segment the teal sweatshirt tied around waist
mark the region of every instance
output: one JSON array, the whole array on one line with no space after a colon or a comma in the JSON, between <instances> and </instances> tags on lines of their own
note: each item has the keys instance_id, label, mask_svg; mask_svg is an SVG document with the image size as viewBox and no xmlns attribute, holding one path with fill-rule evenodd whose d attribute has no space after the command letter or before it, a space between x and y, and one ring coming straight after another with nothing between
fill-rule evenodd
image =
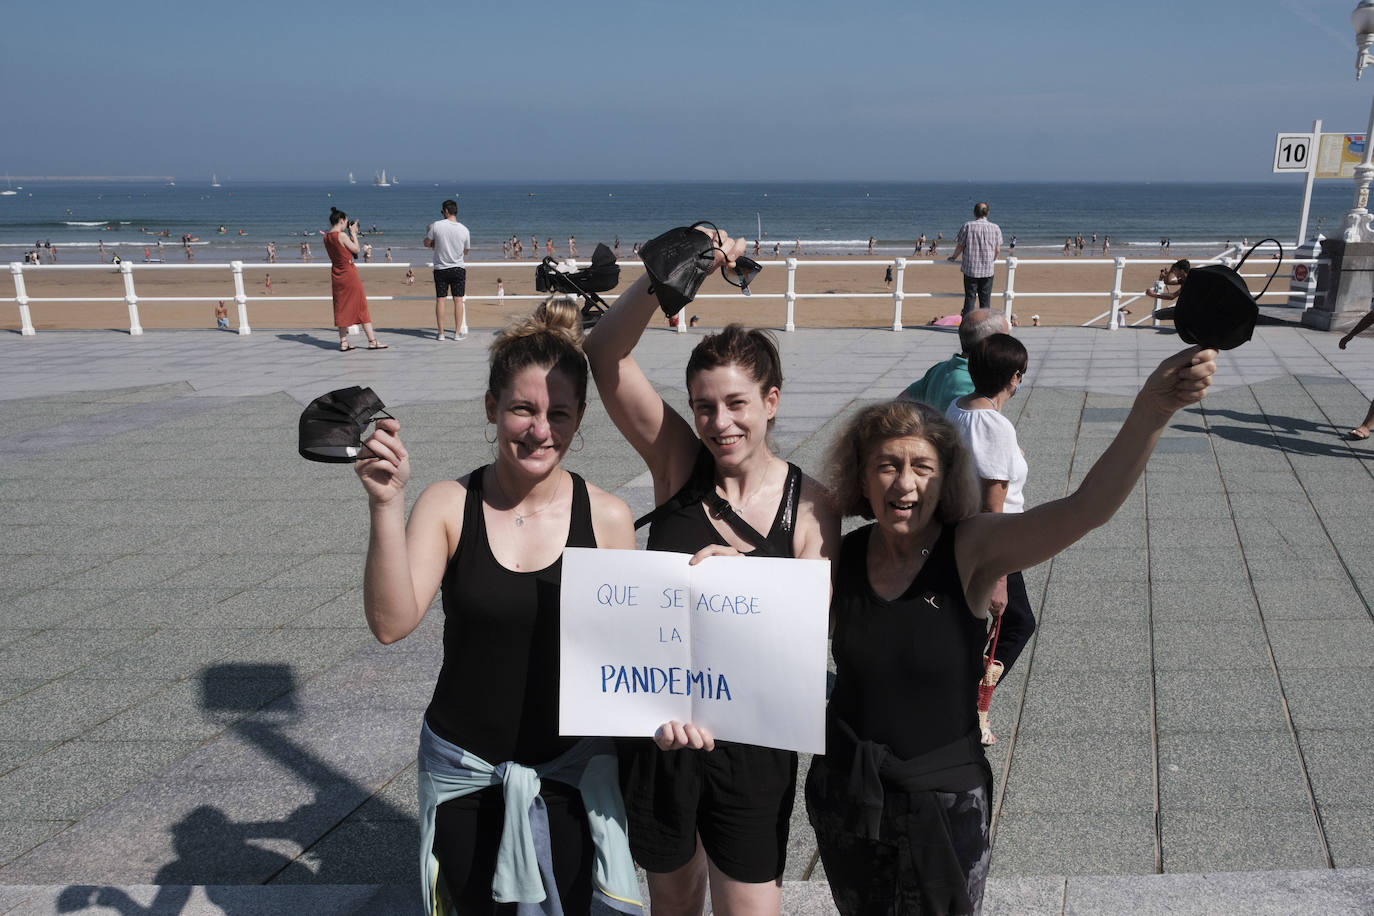
<instances>
[{"instance_id":1,"label":"teal sweatshirt tied around waist","mask_svg":"<svg viewBox=\"0 0 1374 916\"><path fill-rule=\"evenodd\" d=\"M642 914L643 908L626 834L626 817L618 783L618 763L610 740L586 738L556 759L531 767L511 762L493 765L434 734L426 722L422 727L418 757L418 789L420 816L420 858L424 912L429 916L445 916L437 901L438 863L433 853L436 810L441 803L497 784L503 787L505 815L492 888L493 900L499 903L516 903L519 916L561 916L563 911L554 880L546 810L539 794L542 779L551 779L578 788L587 811L589 831L594 847L594 910L597 905L616 913Z\"/></svg>"}]
</instances>

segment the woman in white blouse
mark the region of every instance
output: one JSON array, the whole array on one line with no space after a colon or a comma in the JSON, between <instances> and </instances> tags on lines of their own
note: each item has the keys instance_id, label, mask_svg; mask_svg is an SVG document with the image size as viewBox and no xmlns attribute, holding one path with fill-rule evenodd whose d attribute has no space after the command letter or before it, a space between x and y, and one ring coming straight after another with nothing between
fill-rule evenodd
<instances>
[{"instance_id":1,"label":"woman in white blouse","mask_svg":"<svg viewBox=\"0 0 1374 916\"><path fill-rule=\"evenodd\" d=\"M1021 384L1028 362L1027 350L1015 337L1001 333L992 335L974 347L967 360L975 391L950 403L945 415L960 429L972 453L981 488L982 512L1022 513L1024 506L1023 488L1027 477L1027 464L1018 443L1014 425L1001 412ZM1002 663L1004 677L1034 632L1035 622L1021 572L1013 572L996 586L989 611L1002 617L1000 634L996 643L995 660ZM983 725L982 743L993 744L997 740L990 727Z\"/></svg>"}]
</instances>

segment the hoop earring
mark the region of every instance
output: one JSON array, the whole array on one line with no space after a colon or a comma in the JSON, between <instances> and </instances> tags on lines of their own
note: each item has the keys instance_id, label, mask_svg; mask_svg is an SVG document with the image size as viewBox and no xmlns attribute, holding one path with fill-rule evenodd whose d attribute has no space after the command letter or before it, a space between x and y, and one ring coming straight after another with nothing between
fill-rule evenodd
<instances>
[{"instance_id":1,"label":"hoop earring","mask_svg":"<svg viewBox=\"0 0 1374 916\"><path fill-rule=\"evenodd\" d=\"M496 430L493 428L490 429L492 434L491 438L487 438L486 433L488 431L484 428L484 440L489 444L494 445L497 439Z\"/></svg>"},{"instance_id":2,"label":"hoop earring","mask_svg":"<svg viewBox=\"0 0 1374 916\"><path fill-rule=\"evenodd\" d=\"M575 432L575 443L569 448L569 452L574 453L581 451L585 444L580 429Z\"/></svg>"}]
</instances>

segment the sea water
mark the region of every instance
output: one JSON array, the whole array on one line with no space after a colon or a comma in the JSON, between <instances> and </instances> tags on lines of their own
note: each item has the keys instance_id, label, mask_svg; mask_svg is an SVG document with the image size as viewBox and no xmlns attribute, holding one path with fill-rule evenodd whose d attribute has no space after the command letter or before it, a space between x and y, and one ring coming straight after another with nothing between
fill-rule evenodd
<instances>
[{"instance_id":1,"label":"sea water","mask_svg":"<svg viewBox=\"0 0 1374 916\"><path fill-rule=\"evenodd\" d=\"M345 181L276 183L223 180L220 188L199 182L30 182L14 196L0 197L0 262L20 261L35 244L57 246L60 263L95 262L98 246L132 260L162 255L168 261L184 261L181 237L193 237L197 263L236 260L263 262L268 240L276 243L279 261L298 261L302 241L312 241L315 259L325 258L319 240L332 205L358 219L377 262L390 247L394 261L429 262L421 240L445 197L458 201L459 219L471 229L474 259L500 259L503 241L518 235L529 260L531 235L538 240L541 258L550 238L555 255L566 256L570 236L575 236L580 258L588 257L597 242L619 243L618 255L631 258L632 247L672 226L709 218L731 234L760 239L762 255L789 254L799 243L803 256L865 254L870 236L880 257L911 255L917 237L944 235L944 253L977 201L987 201L1007 240L1016 235L1018 256L1048 256L1062 249L1066 237L1097 234L1097 251L1108 236L1115 254L1158 253L1161 237L1171 239L1174 250L1211 252L1231 243L1274 236L1288 245L1298 232L1302 183L1278 177L1271 181L1237 183L727 182L406 182L387 188ZM1318 182L1313 198L1308 233L1337 231L1354 194L1350 182Z\"/></svg>"}]
</instances>

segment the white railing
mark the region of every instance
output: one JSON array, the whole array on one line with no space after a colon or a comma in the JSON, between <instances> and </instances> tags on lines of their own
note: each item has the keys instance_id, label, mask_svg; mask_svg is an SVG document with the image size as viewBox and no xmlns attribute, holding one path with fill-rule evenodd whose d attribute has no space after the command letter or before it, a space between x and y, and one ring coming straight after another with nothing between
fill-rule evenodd
<instances>
[{"instance_id":1,"label":"white railing","mask_svg":"<svg viewBox=\"0 0 1374 916\"><path fill-rule=\"evenodd\" d=\"M892 331L903 330L903 308L907 299L963 299L963 291L905 291L904 286L907 269L954 269L954 265L943 260L875 259L799 259L790 257L783 261L787 275L784 293L752 292L751 299L782 300L785 304L785 331L795 331L796 304L803 299L891 299L893 311ZM1116 257L1109 259L1077 258L1021 259L1013 256L995 263L1005 266L1005 286L1000 294L1003 310L1009 323L1017 299L1105 298L1108 309L1082 325L1091 327L1105 319L1108 330L1122 327L1121 309L1142 298L1139 294L1123 301L1122 278L1128 265L1171 265L1173 259ZM244 286L242 261L211 264L137 264L124 260L116 268L123 277L123 297L32 297L27 294L25 274L53 271L111 271L111 265L57 265L9 264L16 296L0 300L18 305L22 335L35 335L30 309L32 304L123 302L128 307L131 335L143 334L138 304L160 302L217 302L231 296L138 296L135 284L134 271L230 271L240 336L252 333L248 311L249 302L330 301L331 296L249 296ZM1028 265L1055 265L1064 269L1110 265L1114 268L1111 289L1095 291L1023 292L1015 287L1017 267ZM893 292L798 292L797 274L811 268L829 266L890 266L893 270ZM288 270L328 270L329 264L253 262L253 269ZM469 262L468 271L529 267L538 262L524 261ZM542 300L545 295L473 295L465 297L474 301ZM360 270L433 266L394 262L357 264ZM1306 264L1315 276L1315 267L1330 263L1322 258L1286 259L1285 264ZM698 294L697 299L741 299L742 292ZM1193 262L1197 265L1221 263L1233 266L1238 259L1229 255ZM685 309L677 315L677 332L686 333L688 323ZM368 295L369 301L390 301L401 297ZM1266 291L1265 296L1290 296L1289 290ZM1241 277L1265 279L1269 273L1245 273ZM1134 321L1135 326L1152 319L1148 314ZM639 267L633 260L620 266Z\"/></svg>"}]
</instances>

